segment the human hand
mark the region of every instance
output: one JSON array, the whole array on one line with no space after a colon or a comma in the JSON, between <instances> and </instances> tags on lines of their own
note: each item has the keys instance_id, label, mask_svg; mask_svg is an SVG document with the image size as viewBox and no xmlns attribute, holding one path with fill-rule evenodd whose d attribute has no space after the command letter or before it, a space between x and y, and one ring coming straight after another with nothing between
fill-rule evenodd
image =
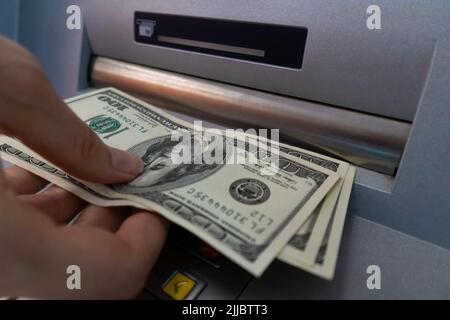
<instances>
[{"instance_id":1,"label":"human hand","mask_svg":"<svg viewBox=\"0 0 450 320\"><path fill-rule=\"evenodd\" d=\"M132 298L140 291L164 243L167 231L167 223L156 214L129 208L102 208L90 205L66 191L55 186L46 187L47 182L17 167L10 167L0 174L0 295L48 298ZM78 119L56 94L36 59L22 47L0 36L0 133L16 137L49 160L74 176L87 181L102 183L122 182L133 179L142 169L142 161L133 155L108 147ZM66 270L69 265L78 265L81 269L81 290L68 290L66 286ZM72 225L66 225L80 212L80 218Z\"/></svg>"}]
</instances>

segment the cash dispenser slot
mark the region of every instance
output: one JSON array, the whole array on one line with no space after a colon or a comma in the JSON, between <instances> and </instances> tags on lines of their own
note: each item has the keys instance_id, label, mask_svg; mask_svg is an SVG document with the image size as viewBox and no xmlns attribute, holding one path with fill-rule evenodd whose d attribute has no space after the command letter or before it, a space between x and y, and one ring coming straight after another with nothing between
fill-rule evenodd
<instances>
[{"instance_id":1,"label":"cash dispenser slot","mask_svg":"<svg viewBox=\"0 0 450 320\"><path fill-rule=\"evenodd\" d=\"M251 126L263 128L279 128L281 135L295 142L320 149L362 167L393 176L399 165L411 126L410 123L289 97L273 94L236 86L128 63L98 56L92 59L91 81L94 86L113 86L138 95L157 106L169 108L203 118L217 120L240 127Z\"/></svg>"}]
</instances>

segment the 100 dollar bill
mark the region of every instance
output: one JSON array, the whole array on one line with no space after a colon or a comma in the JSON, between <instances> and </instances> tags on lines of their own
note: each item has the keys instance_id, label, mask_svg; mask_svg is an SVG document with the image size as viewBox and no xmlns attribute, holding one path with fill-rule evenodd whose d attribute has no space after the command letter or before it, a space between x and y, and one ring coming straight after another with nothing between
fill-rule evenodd
<instances>
[{"instance_id":1,"label":"100 dollar bill","mask_svg":"<svg viewBox=\"0 0 450 320\"><path fill-rule=\"evenodd\" d=\"M76 194L89 202L101 205L131 205L159 212L168 219L193 233L210 244L226 256L256 276L262 273L296 232L339 179L339 175L312 163L281 154L279 170L275 175L265 175L261 169L268 165L262 161L246 164L207 164L203 163L183 164L172 163L170 155L175 145L170 136L175 129L195 135L191 125L156 108L112 88L106 88L67 100L69 107L108 145L135 153L142 158L145 164L145 171L130 183L107 186L83 182L73 178L15 140L3 136L0 140L0 149L5 159L34 173ZM234 143L227 151L226 158L232 158L243 152L249 154L248 143L242 148Z\"/></svg>"},{"instance_id":2,"label":"100 dollar bill","mask_svg":"<svg viewBox=\"0 0 450 320\"><path fill-rule=\"evenodd\" d=\"M312 264L308 261L303 260L298 258L295 251L288 251L279 257L280 260L293 266L304 270L326 279L331 280L334 276L339 250L342 237L346 214L355 174L355 167L350 166L344 180L338 183L342 186L340 190L339 196L331 217L326 226L326 231L321 241L320 249L317 253Z\"/></svg>"},{"instance_id":3,"label":"100 dollar bill","mask_svg":"<svg viewBox=\"0 0 450 320\"><path fill-rule=\"evenodd\" d=\"M280 151L331 170L340 176L340 181L334 186L308 219L298 231L290 240L286 246L279 255L280 260L289 262L294 265L313 265L320 250L323 245L323 241L326 236L327 229L336 209L336 204L340 195L343 182L349 168L349 164L343 161L308 151L292 146L281 144Z\"/></svg>"},{"instance_id":4,"label":"100 dollar bill","mask_svg":"<svg viewBox=\"0 0 450 320\"><path fill-rule=\"evenodd\" d=\"M334 250L338 251L339 246L328 245L329 236L332 228L336 229L334 222L338 220L333 218L336 216L345 216L346 212L338 211L345 207L341 205L337 205L337 203L348 203L350 193L341 192L345 180L353 182L352 174L349 170L350 165L346 162L297 147L265 139L265 141L273 145L277 145L281 153L290 155L315 164L337 173L341 178L326 196L287 244L279 254L278 259L296 267L316 274L327 279L332 279L334 272L335 261L337 258L337 252L331 252ZM263 139L262 137L251 136L254 140ZM331 256L335 256L334 262Z\"/></svg>"}]
</instances>

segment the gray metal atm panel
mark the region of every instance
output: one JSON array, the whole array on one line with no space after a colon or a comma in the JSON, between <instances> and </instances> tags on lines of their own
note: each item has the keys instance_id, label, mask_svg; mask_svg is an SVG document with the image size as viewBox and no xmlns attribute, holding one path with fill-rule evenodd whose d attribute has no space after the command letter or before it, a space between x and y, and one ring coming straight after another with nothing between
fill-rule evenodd
<instances>
[{"instance_id":1,"label":"gray metal atm panel","mask_svg":"<svg viewBox=\"0 0 450 320\"><path fill-rule=\"evenodd\" d=\"M413 120L433 54L435 43L434 32L446 19L444 12L449 10L450 3L446 1L397 1L381 0L376 3L382 7L382 30L369 31L366 26L366 9L372 2L364 0L331 1L327 0L239 1L177 1L159 0L151 1L133 0L125 1L116 0L112 1L94 1L87 3L86 18L87 28L94 54L174 71L330 104L408 121ZM298 70L260 64L173 49L144 45L135 42L133 32L133 16L135 11L143 11L232 20L307 27L308 33L302 69Z\"/></svg>"},{"instance_id":2,"label":"gray metal atm panel","mask_svg":"<svg viewBox=\"0 0 450 320\"><path fill-rule=\"evenodd\" d=\"M340 255L337 265L335 277L333 281L324 280L277 261L273 263L261 278L253 280L240 298L245 299L394 299L450 299L450 251L441 248L385 227L355 216L351 216L347 219ZM366 268L371 265L377 265L380 269L381 290L368 290L367 281L369 275Z\"/></svg>"}]
</instances>

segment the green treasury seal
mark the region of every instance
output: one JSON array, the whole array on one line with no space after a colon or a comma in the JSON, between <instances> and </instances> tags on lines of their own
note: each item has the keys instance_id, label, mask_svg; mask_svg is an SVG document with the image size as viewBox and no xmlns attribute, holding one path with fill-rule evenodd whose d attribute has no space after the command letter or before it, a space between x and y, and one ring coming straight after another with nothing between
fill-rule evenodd
<instances>
[{"instance_id":1,"label":"green treasury seal","mask_svg":"<svg viewBox=\"0 0 450 320\"><path fill-rule=\"evenodd\" d=\"M120 128L121 124L119 121L113 118L102 115L97 117L96 117L89 122L89 127L94 131L100 134L110 133L115 131Z\"/></svg>"}]
</instances>

